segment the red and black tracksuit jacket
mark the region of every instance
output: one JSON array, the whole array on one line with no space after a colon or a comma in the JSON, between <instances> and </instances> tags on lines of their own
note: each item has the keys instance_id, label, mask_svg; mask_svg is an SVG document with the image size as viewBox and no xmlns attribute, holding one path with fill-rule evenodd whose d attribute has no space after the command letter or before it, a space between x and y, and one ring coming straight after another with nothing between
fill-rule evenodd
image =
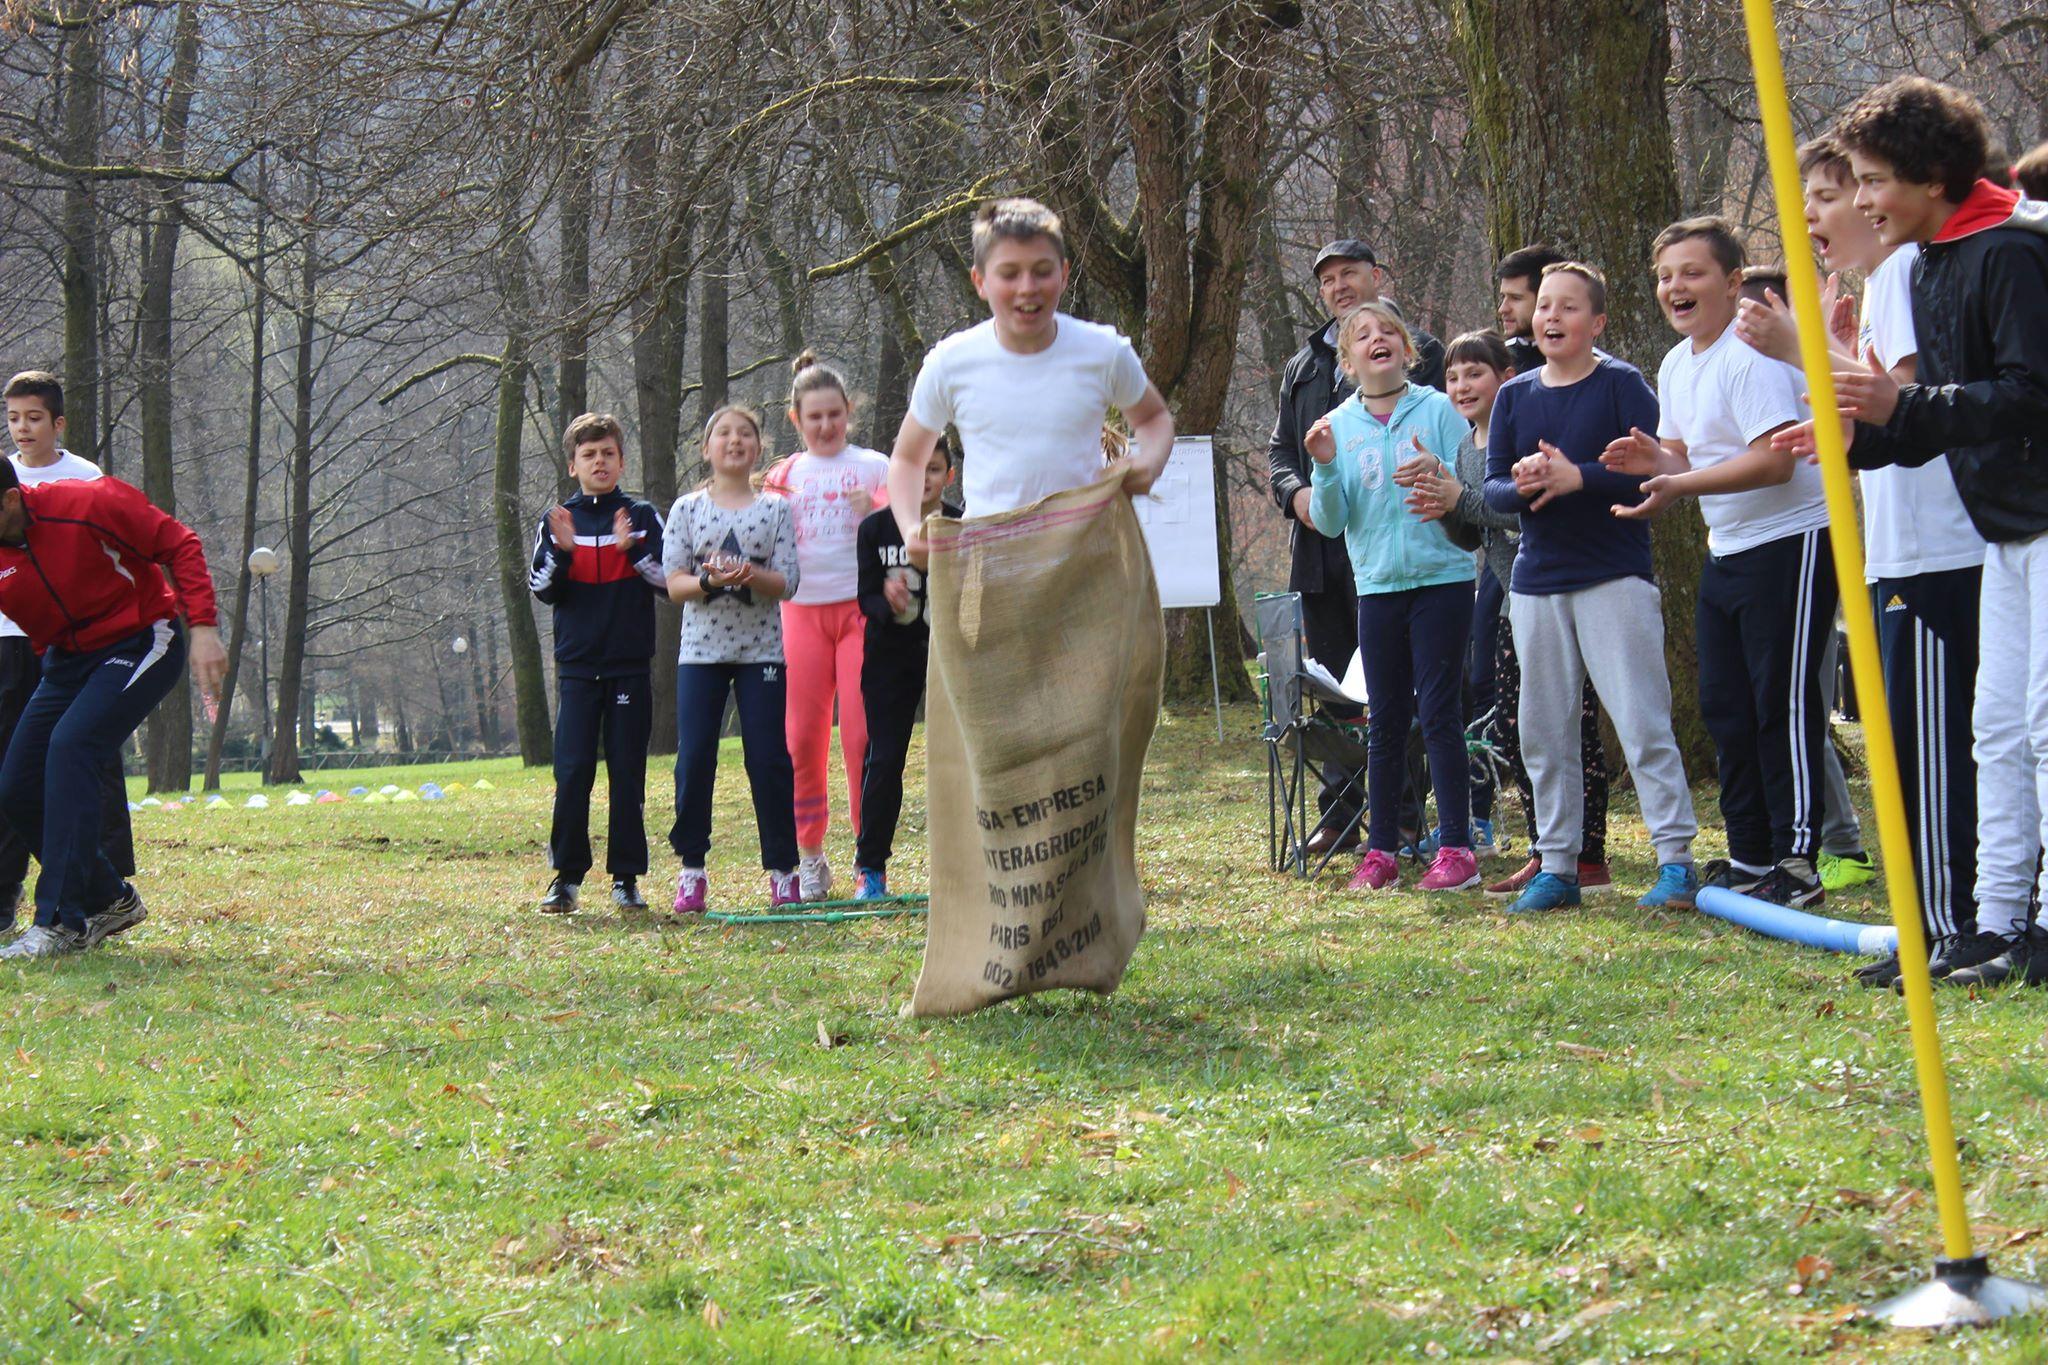
<instances>
[{"instance_id":1,"label":"red and black tracksuit jacket","mask_svg":"<svg viewBox=\"0 0 2048 1365\"><path fill-rule=\"evenodd\" d=\"M150 503L138 489L116 478L69 480L19 488L26 516L24 544L0 546L0 611L21 627L39 652L52 649L87 655L133 637L156 623L182 615L191 626L217 626L216 595L198 535Z\"/></svg>"},{"instance_id":2,"label":"red and black tracksuit jacket","mask_svg":"<svg viewBox=\"0 0 2048 1365\"><path fill-rule=\"evenodd\" d=\"M661 561L663 526L654 506L618 490L595 497L581 493L565 500L575 531L575 549L567 552L556 546L546 513L540 518L531 565L530 588L537 599L553 607L554 651L559 677L594 679L649 671L655 645L655 597L666 596L666 580ZM630 512L634 532L630 545L615 544L614 519L621 508Z\"/></svg>"}]
</instances>

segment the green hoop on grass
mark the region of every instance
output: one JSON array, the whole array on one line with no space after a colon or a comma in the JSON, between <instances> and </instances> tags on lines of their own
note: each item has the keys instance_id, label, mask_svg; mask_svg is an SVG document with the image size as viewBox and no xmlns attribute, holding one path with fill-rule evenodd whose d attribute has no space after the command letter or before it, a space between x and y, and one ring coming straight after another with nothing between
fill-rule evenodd
<instances>
[{"instance_id":1,"label":"green hoop on grass","mask_svg":"<svg viewBox=\"0 0 2048 1365\"><path fill-rule=\"evenodd\" d=\"M928 913L928 897L921 895L902 895L863 900L834 900L792 903L782 910L769 912L704 912L705 922L732 925L811 923L835 923L923 914Z\"/></svg>"}]
</instances>

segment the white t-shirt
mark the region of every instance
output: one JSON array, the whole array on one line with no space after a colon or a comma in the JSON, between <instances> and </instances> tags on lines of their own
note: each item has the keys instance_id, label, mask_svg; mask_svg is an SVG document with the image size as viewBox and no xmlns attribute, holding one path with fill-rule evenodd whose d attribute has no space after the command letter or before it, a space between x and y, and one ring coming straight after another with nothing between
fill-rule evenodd
<instances>
[{"instance_id":1,"label":"white t-shirt","mask_svg":"<svg viewBox=\"0 0 2048 1365\"><path fill-rule=\"evenodd\" d=\"M60 448L58 458L49 465L37 467L26 464L17 452L9 457L19 482L25 486L70 479L93 481L102 477L102 471L95 463ZM25 631L0 614L0 637L25 637Z\"/></svg>"},{"instance_id":2,"label":"white t-shirt","mask_svg":"<svg viewBox=\"0 0 2048 1365\"><path fill-rule=\"evenodd\" d=\"M1038 353L1011 352L998 341L992 320L946 337L928 353L913 388L908 414L927 429L940 433L949 423L958 430L962 446L962 491L966 516L986 516L1026 506L1054 493L1086 485L1101 475L1104 461L1100 430L1109 407L1130 408L1144 397L1149 381L1131 343L1113 328L1058 313L1054 342Z\"/></svg>"},{"instance_id":3,"label":"white t-shirt","mask_svg":"<svg viewBox=\"0 0 2048 1365\"><path fill-rule=\"evenodd\" d=\"M853 600L858 592L857 532L860 521L871 511L887 503L888 456L871 449L850 445L828 458L801 451L777 463L769 473L763 487L788 499L795 530L799 569L798 591L788 600L801 605L826 604Z\"/></svg>"},{"instance_id":4,"label":"white t-shirt","mask_svg":"<svg viewBox=\"0 0 2048 1365\"><path fill-rule=\"evenodd\" d=\"M1866 579L1899 578L1982 565L1986 545L1970 521L1957 492L1946 456L1916 468L1890 467L1860 472L1866 543ZM1913 263L1921 248L1910 242L1890 254L1867 279L1858 348L1874 350L1880 363L1888 368L1917 353L1910 289Z\"/></svg>"},{"instance_id":5,"label":"white t-shirt","mask_svg":"<svg viewBox=\"0 0 2048 1365\"><path fill-rule=\"evenodd\" d=\"M1684 441L1691 466L1702 470L1743 454L1758 437L1778 427L1804 420L1794 371L1743 343L1730 325L1706 350L1695 353L1690 339L1681 340L1666 356L1659 371L1659 437ZM1712 554L1725 557L1828 524L1819 469L1803 461L1795 461L1793 477L1784 484L1735 493L1703 495L1699 500Z\"/></svg>"}]
</instances>

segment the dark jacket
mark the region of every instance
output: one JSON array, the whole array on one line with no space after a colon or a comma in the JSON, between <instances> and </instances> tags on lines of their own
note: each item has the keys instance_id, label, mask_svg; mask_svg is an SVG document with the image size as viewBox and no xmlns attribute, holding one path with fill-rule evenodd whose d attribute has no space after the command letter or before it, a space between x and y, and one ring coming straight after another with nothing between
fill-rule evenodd
<instances>
[{"instance_id":1,"label":"dark jacket","mask_svg":"<svg viewBox=\"0 0 2048 1365\"><path fill-rule=\"evenodd\" d=\"M580 492L563 503L571 513L576 543L573 553L556 546L546 514L540 518L530 570L530 589L536 598L553 607L554 651L560 677L594 679L649 672L655 643L655 598L667 596L662 560L663 525L653 505L617 490L595 498ZM634 533L630 545L615 545L613 521L621 508L630 512Z\"/></svg>"},{"instance_id":2,"label":"dark jacket","mask_svg":"<svg viewBox=\"0 0 2048 1365\"><path fill-rule=\"evenodd\" d=\"M1308 488L1310 459L1302 442L1312 424L1336 408L1355 388L1338 367L1334 346L1325 338L1331 324L1320 326L1283 368L1275 426L1269 440L1269 486L1283 516L1292 521L1289 591L1312 593L1351 583L1352 570L1342 537L1327 537L1296 520L1293 506L1295 493ZM1444 386L1444 349L1440 341L1420 328L1411 327L1418 357L1409 370L1411 381L1441 390Z\"/></svg>"},{"instance_id":3,"label":"dark jacket","mask_svg":"<svg viewBox=\"0 0 2048 1365\"><path fill-rule=\"evenodd\" d=\"M1884 427L1858 423L1849 454L1857 468L1924 465L1947 452L1958 493L1976 529L1989 543L2015 542L2048 532L2048 204L2022 200L2012 191L1981 180L1938 235L1923 247L1913 272L1912 293L1918 382L1902 386L1897 409Z\"/></svg>"},{"instance_id":4,"label":"dark jacket","mask_svg":"<svg viewBox=\"0 0 2048 1365\"><path fill-rule=\"evenodd\" d=\"M913 649L922 653L929 645L929 626L926 614L929 582L925 573L910 563L893 511L883 507L864 518L857 529L857 604L865 619L865 647L871 658L877 650ZM898 622L886 596L884 584L892 574L903 579L913 598L914 614L909 622ZM939 514L948 518L958 514L942 503Z\"/></svg>"}]
</instances>

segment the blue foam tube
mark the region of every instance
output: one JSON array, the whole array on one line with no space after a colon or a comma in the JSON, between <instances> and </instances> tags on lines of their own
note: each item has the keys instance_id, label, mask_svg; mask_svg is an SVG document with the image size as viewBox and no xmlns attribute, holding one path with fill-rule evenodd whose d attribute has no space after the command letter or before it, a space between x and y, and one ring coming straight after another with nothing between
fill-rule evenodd
<instances>
[{"instance_id":1,"label":"blue foam tube","mask_svg":"<svg viewBox=\"0 0 2048 1365\"><path fill-rule=\"evenodd\" d=\"M1700 911L1771 937L1827 950L1876 957L1887 956L1897 951L1897 931L1892 926L1864 924L1832 919L1758 900L1723 888L1711 887L1699 891L1696 904Z\"/></svg>"}]
</instances>

